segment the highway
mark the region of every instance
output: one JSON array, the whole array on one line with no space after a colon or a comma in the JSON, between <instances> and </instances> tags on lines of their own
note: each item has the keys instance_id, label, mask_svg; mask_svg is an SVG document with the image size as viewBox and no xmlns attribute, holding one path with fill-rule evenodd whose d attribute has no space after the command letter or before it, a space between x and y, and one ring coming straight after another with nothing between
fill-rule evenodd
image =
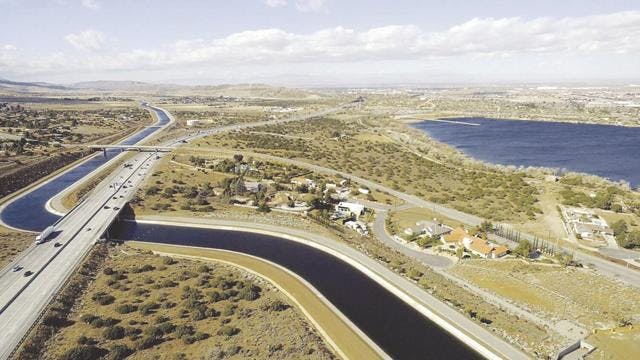
<instances>
[{"instance_id":1,"label":"highway","mask_svg":"<svg viewBox=\"0 0 640 360\"><path fill-rule=\"evenodd\" d=\"M10 264L0 271L0 327L6 333L0 340L0 359L7 359L58 291L92 247L102 236L152 169L162 154L154 152L139 152L126 162L132 166L121 166L101 182L75 207L55 222L55 231L44 244L30 246ZM341 110L342 106L333 108L282 119L230 125L206 131L198 131L170 141L159 147L172 147L181 145L193 139L224 131L231 131L260 125L303 120ZM172 123L168 121L165 125L146 128L139 133L145 136L140 142L147 140L156 133ZM11 203L28 198L30 193L46 187L46 182L2 206L1 211L5 210ZM120 160L122 156L115 156L85 176L91 177L103 169ZM170 115L162 109L150 108L166 118L171 119ZM36 203L42 196L27 205L45 208L45 204ZM19 224L4 223L7 227L20 228ZM48 181L52 182L59 178L62 174ZM60 195L64 191L48 196ZM28 214L22 214L23 218L28 218ZM34 224L42 228L43 224ZM89 161L98 157L94 156Z\"/></svg>"},{"instance_id":2,"label":"highway","mask_svg":"<svg viewBox=\"0 0 640 360\"><path fill-rule=\"evenodd\" d=\"M104 180L91 192L89 197L78 205L56 223L54 233L46 243L29 247L21 256L0 272L0 326L6 334L0 338L0 358L6 359L65 281L117 216L120 210L135 192L135 188L143 181L145 175L153 166L160 157L156 153L139 153L129 161L133 165L129 167L123 166ZM20 271L13 271L13 266L20 266ZM27 277L27 271L33 273Z\"/></svg>"}]
</instances>

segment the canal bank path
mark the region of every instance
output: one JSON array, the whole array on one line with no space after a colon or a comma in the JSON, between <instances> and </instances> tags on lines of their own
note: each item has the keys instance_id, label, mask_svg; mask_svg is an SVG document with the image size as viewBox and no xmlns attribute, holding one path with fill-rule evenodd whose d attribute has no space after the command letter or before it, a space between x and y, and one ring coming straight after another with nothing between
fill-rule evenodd
<instances>
[{"instance_id":1,"label":"canal bank path","mask_svg":"<svg viewBox=\"0 0 640 360\"><path fill-rule=\"evenodd\" d=\"M298 242L318 249L338 258L354 267L379 284L439 326L469 346L488 359L530 359L526 354L485 328L469 319L455 309L426 292L413 282L395 273L380 263L343 243L307 231L272 225L238 221L214 219L190 218L151 215L138 217L137 222L148 224L152 224L219 229L225 230L253 232L282 238Z\"/></svg>"}]
</instances>

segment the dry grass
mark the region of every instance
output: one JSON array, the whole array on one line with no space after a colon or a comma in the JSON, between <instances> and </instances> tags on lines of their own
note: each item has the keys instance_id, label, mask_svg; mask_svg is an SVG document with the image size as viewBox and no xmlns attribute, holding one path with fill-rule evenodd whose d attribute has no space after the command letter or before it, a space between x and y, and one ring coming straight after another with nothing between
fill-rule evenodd
<instances>
[{"instance_id":1,"label":"dry grass","mask_svg":"<svg viewBox=\"0 0 640 360\"><path fill-rule=\"evenodd\" d=\"M228 265L208 263L206 268L201 261L182 259L169 263L158 256L124 246L112 250L100 273L81 298L77 301L75 310L70 316L71 324L63 328L49 340L45 358L58 358L66 351L76 346L82 336L92 339L99 348L108 349L117 343L137 350L130 358L148 359L153 358L210 358L223 355L247 358L260 358L275 357L285 359L296 359L302 357L325 359L334 357L314 330L296 308L291 306L290 301L270 284L256 276ZM105 319L115 318L118 326L125 328L126 336L120 339L109 340L103 335L107 326L97 327L95 321L89 324L83 321L89 314ZM157 336L156 344L148 348L139 347L141 340L150 336L151 330L163 324L194 327L190 335L179 334L177 328L165 331L164 335ZM250 286L259 288L257 299L249 300L236 293L243 287ZM209 309L203 319L194 317L197 312L194 301ZM97 294L107 294L114 297L113 301L104 305L95 300ZM116 309L126 304L134 306L134 311L125 314ZM147 313L142 310L146 304L158 304ZM214 299L209 294L215 292L222 294L222 298ZM274 310L273 304L284 304L284 309ZM228 334L219 333L224 328L234 330ZM112 269L116 275L108 275L106 269Z\"/></svg>"},{"instance_id":2,"label":"dry grass","mask_svg":"<svg viewBox=\"0 0 640 360\"><path fill-rule=\"evenodd\" d=\"M587 342L592 345L597 347L595 351L590 354L586 359L630 359L636 357L640 352L640 327L636 326L629 326L627 327L604 331L598 331L587 338Z\"/></svg>"},{"instance_id":3,"label":"dry grass","mask_svg":"<svg viewBox=\"0 0 640 360\"><path fill-rule=\"evenodd\" d=\"M19 254L31 245L34 240L34 235L30 233L18 231L0 226L0 268L4 267L12 261Z\"/></svg>"},{"instance_id":4,"label":"dry grass","mask_svg":"<svg viewBox=\"0 0 640 360\"><path fill-rule=\"evenodd\" d=\"M463 224L459 222L443 216L436 212L427 208L421 208L416 207L397 211L392 211L390 214L390 218L392 222L396 227L398 231L402 231L407 228L415 225L417 221L428 220L430 221L436 219L442 223L452 227L463 227Z\"/></svg>"},{"instance_id":5,"label":"dry grass","mask_svg":"<svg viewBox=\"0 0 640 360\"><path fill-rule=\"evenodd\" d=\"M589 329L615 327L628 321L636 321L640 316L640 291L617 281L602 276L589 269L563 267L529 263L519 260L467 260L456 266L453 272L482 287L551 319L557 318L574 320Z\"/></svg>"}]
</instances>

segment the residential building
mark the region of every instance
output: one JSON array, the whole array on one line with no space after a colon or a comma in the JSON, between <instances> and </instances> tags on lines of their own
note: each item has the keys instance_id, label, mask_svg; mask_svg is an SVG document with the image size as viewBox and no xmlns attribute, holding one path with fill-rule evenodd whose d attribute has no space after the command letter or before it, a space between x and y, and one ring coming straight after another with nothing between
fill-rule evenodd
<instances>
[{"instance_id":1,"label":"residential building","mask_svg":"<svg viewBox=\"0 0 640 360\"><path fill-rule=\"evenodd\" d=\"M352 214L357 218L361 215L363 215L366 208L363 204L343 201L336 205L335 209L337 214L342 217Z\"/></svg>"}]
</instances>

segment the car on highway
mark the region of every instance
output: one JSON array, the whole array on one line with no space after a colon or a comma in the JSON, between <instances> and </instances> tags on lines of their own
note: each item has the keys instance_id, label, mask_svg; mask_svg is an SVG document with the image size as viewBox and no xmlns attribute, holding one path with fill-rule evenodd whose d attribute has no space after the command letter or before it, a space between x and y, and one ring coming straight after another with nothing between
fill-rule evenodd
<instances>
[{"instance_id":1,"label":"car on highway","mask_svg":"<svg viewBox=\"0 0 640 360\"><path fill-rule=\"evenodd\" d=\"M24 278L25 277L28 277L32 275L34 273L31 271L27 271L23 273Z\"/></svg>"},{"instance_id":2,"label":"car on highway","mask_svg":"<svg viewBox=\"0 0 640 360\"><path fill-rule=\"evenodd\" d=\"M115 206L113 209L116 211L120 209L119 207Z\"/></svg>"},{"instance_id":3,"label":"car on highway","mask_svg":"<svg viewBox=\"0 0 640 360\"><path fill-rule=\"evenodd\" d=\"M86 231L90 231L93 229L91 227L87 227L86 230Z\"/></svg>"},{"instance_id":4,"label":"car on highway","mask_svg":"<svg viewBox=\"0 0 640 360\"><path fill-rule=\"evenodd\" d=\"M13 266L11 270L13 271L11 272L16 272L21 270L22 268L23 270L23 267L19 265L14 265L16 266Z\"/></svg>"},{"instance_id":5,"label":"car on highway","mask_svg":"<svg viewBox=\"0 0 640 360\"><path fill-rule=\"evenodd\" d=\"M109 209L111 208L107 205L105 205L104 204L103 209Z\"/></svg>"},{"instance_id":6,"label":"car on highway","mask_svg":"<svg viewBox=\"0 0 640 360\"><path fill-rule=\"evenodd\" d=\"M59 247L63 245L59 242L55 242L54 245L54 247Z\"/></svg>"},{"instance_id":7,"label":"car on highway","mask_svg":"<svg viewBox=\"0 0 640 360\"><path fill-rule=\"evenodd\" d=\"M118 198L115 196L113 196L112 199L114 199L114 200Z\"/></svg>"}]
</instances>

